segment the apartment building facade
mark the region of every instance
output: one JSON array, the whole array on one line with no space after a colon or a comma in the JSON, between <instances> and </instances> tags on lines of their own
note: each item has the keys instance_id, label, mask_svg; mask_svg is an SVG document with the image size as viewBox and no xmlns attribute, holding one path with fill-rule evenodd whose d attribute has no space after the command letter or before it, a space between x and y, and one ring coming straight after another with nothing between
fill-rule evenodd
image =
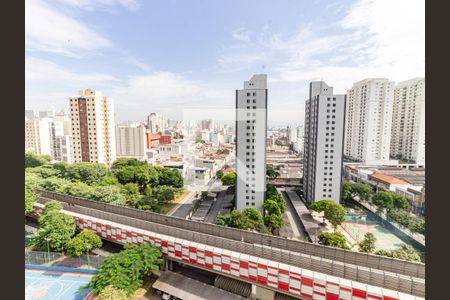
<instances>
[{"instance_id":1,"label":"apartment building facade","mask_svg":"<svg viewBox=\"0 0 450 300\"><path fill-rule=\"evenodd\" d=\"M391 134L393 103L394 99L394 83L385 78L370 78L354 83L352 88L347 92L345 137L344 148L344 153L348 158L366 163L381 163L390 161L390 152Z\"/></svg>"},{"instance_id":2,"label":"apartment building facade","mask_svg":"<svg viewBox=\"0 0 450 300\"><path fill-rule=\"evenodd\" d=\"M116 150L113 100L107 97L102 95L100 91L88 89L84 90L80 90L78 96L70 97L71 129L73 137L73 162L87 162L102 163L109 166L116 160Z\"/></svg>"},{"instance_id":3,"label":"apartment building facade","mask_svg":"<svg viewBox=\"0 0 450 300\"><path fill-rule=\"evenodd\" d=\"M134 158L140 160L145 160L146 158L147 141L146 138L146 130L144 124L136 123L129 123L125 124L116 125L115 133L116 135L116 153L117 157L121 157Z\"/></svg>"},{"instance_id":4,"label":"apartment building facade","mask_svg":"<svg viewBox=\"0 0 450 300\"><path fill-rule=\"evenodd\" d=\"M266 153L267 119L267 100L268 94L266 74L258 74L253 76L250 80L244 82L244 88L236 91L236 172L237 176L236 191L236 207L240 210L247 208L256 208L263 214L263 204L265 200L266 180Z\"/></svg>"},{"instance_id":5,"label":"apartment building facade","mask_svg":"<svg viewBox=\"0 0 450 300\"><path fill-rule=\"evenodd\" d=\"M395 86L391 136L391 156L400 159L407 161L409 163L414 163L425 166L425 78L415 78L406 81L400 82Z\"/></svg>"},{"instance_id":6,"label":"apartment building facade","mask_svg":"<svg viewBox=\"0 0 450 300\"><path fill-rule=\"evenodd\" d=\"M311 203L325 199L334 201L339 203L341 196L342 163L343 151L344 131L345 109L346 95L337 95L333 94L333 88L329 86L323 81L316 81L310 83L309 99L305 102L304 145L303 153L304 160L303 194L307 202Z\"/></svg>"}]
</instances>

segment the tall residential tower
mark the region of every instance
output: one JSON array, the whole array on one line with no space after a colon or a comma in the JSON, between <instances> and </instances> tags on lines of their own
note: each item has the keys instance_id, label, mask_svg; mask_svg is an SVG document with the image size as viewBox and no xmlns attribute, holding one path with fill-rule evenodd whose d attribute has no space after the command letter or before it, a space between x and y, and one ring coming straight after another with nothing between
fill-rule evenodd
<instances>
[{"instance_id":1,"label":"tall residential tower","mask_svg":"<svg viewBox=\"0 0 450 300\"><path fill-rule=\"evenodd\" d=\"M333 88L329 86L323 81L310 82L310 94L305 106L304 161L303 193L306 200L310 203L326 199L335 201L339 203L341 195L341 184L342 162L344 131L345 105L346 95L333 95Z\"/></svg>"},{"instance_id":2,"label":"tall residential tower","mask_svg":"<svg viewBox=\"0 0 450 300\"><path fill-rule=\"evenodd\" d=\"M236 191L236 207L240 210L247 208L255 208L263 212L262 204L265 202L266 178L266 143L267 121L267 75L263 74L254 75L249 81L244 81L244 89L236 90L236 172L237 176Z\"/></svg>"},{"instance_id":3,"label":"tall residential tower","mask_svg":"<svg viewBox=\"0 0 450 300\"><path fill-rule=\"evenodd\" d=\"M390 159L390 147L392 116L394 89L394 82L384 78L370 78L354 83L353 87L347 93L346 116L345 155L352 159L367 163L387 163Z\"/></svg>"},{"instance_id":4,"label":"tall residential tower","mask_svg":"<svg viewBox=\"0 0 450 300\"><path fill-rule=\"evenodd\" d=\"M73 162L89 162L102 163L110 166L116 159L116 149L114 121L114 111L113 100L104 96L98 91L88 89L79 91L79 96L70 97L71 129L73 140Z\"/></svg>"},{"instance_id":5,"label":"tall residential tower","mask_svg":"<svg viewBox=\"0 0 450 300\"><path fill-rule=\"evenodd\" d=\"M391 155L395 158L400 158L409 162L425 165L425 78L415 78L410 80L399 82L395 88L394 97L394 104L392 121L391 150Z\"/></svg>"}]
</instances>

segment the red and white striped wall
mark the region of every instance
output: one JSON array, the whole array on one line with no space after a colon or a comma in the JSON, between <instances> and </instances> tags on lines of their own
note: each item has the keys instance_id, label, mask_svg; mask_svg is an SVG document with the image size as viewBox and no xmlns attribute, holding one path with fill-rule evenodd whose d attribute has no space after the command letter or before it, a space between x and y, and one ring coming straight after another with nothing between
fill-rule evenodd
<instances>
[{"instance_id":1,"label":"red and white striped wall","mask_svg":"<svg viewBox=\"0 0 450 300\"><path fill-rule=\"evenodd\" d=\"M122 243L136 244L149 243L154 246L160 247L164 256L184 263L209 269L235 277L252 281L259 285L266 286L297 296L308 299L327 300L421 300L422 298L394 291L320 273L282 263L211 246L156 233L68 211L63 212L74 217L77 225L80 229L87 229L96 231L98 235L105 239ZM35 212L39 213L44 205L37 203Z\"/></svg>"}]
</instances>

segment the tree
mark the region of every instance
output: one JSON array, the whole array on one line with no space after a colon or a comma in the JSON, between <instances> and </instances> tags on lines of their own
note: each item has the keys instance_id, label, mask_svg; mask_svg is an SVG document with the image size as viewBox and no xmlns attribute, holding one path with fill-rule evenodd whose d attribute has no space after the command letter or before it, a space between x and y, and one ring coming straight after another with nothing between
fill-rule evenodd
<instances>
[{"instance_id":1,"label":"tree","mask_svg":"<svg viewBox=\"0 0 450 300\"><path fill-rule=\"evenodd\" d=\"M42 189L49 191L57 191L63 186L66 184L70 183L70 181L66 179L55 177L50 177L45 179L44 178L42 185L41 184Z\"/></svg>"},{"instance_id":2,"label":"tree","mask_svg":"<svg viewBox=\"0 0 450 300\"><path fill-rule=\"evenodd\" d=\"M113 172L114 175L118 180L121 184L131 183L135 183L139 185L141 191L144 191L147 185L156 186L159 182L158 183L159 178L159 174L157 170L153 167L145 165L140 165L138 166L127 166L116 169Z\"/></svg>"},{"instance_id":3,"label":"tree","mask_svg":"<svg viewBox=\"0 0 450 300\"><path fill-rule=\"evenodd\" d=\"M122 167L129 166L138 166L145 165L145 162L132 158L118 158L118 159L114 161L111 167L111 168L113 171Z\"/></svg>"},{"instance_id":4,"label":"tree","mask_svg":"<svg viewBox=\"0 0 450 300\"><path fill-rule=\"evenodd\" d=\"M37 198L36 194L32 191L28 189L25 189L25 214L29 214L33 212L34 210L34 204L36 203L37 199Z\"/></svg>"},{"instance_id":5,"label":"tree","mask_svg":"<svg viewBox=\"0 0 450 300\"><path fill-rule=\"evenodd\" d=\"M392 209L394 206L393 197L391 192L379 191L372 197L372 202L381 209L382 208L387 209L388 211Z\"/></svg>"},{"instance_id":6,"label":"tree","mask_svg":"<svg viewBox=\"0 0 450 300\"><path fill-rule=\"evenodd\" d=\"M396 193L392 193L393 203L393 207L396 208L405 210L409 210L410 206L408 201L405 196Z\"/></svg>"},{"instance_id":7,"label":"tree","mask_svg":"<svg viewBox=\"0 0 450 300\"><path fill-rule=\"evenodd\" d=\"M333 203L336 203L332 200L328 200L324 199L324 200L317 201L310 204L308 208L319 213L324 212L327 206ZM325 216L323 213L323 222L321 223L325 223Z\"/></svg>"},{"instance_id":8,"label":"tree","mask_svg":"<svg viewBox=\"0 0 450 300\"><path fill-rule=\"evenodd\" d=\"M216 173L217 178L220 179L224 176L224 174L222 170L218 170Z\"/></svg>"},{"instance_id":9,"label":"tree","mask_svg":"<svg viewBox=\"0 0 450 300\"><path fill-rule=\"evenodd\" d=\"M344 207L338 203L334 202L328 204L325 208L324 212L324 216L332 225L334 229L335 231L337 227L337 226L343 223L346 219L346 211L345 207Z\"/></svg>"},{"instance_id":10,"label":"tree","mask_svg":"<svg viewBox=\"0 0 450 300\"><path fill-rule=\"evenodd\" d=\"M319 235L319 244L335 247L343 249L350 249L350 248L347 244L345 236L340 232L334 232L332 233L328 232L324 232Z\"/></svg>"},{"instance_id":11,"label":"tree","mask_svg":"<svg viewBox=\"0 0 450 300\"><path fill-rule=\"evenodd\" d=\"M50 201L45 206L39 219L40 227L36 233L32 236L32 243L40 250L47 250L47 246L50 251L63 251L75 233L76 227L74 220L71 216L61 213L60 210L61 205L55 201Z\"/></svg>"},{"instance_id":12,"label":"tree","mask_svg":"<svg viewBox=\"0 0 450 300\"><path fill-rule=\"evenodd\" d=\"M130 298L124 290L116 288L115 287L110 285L110 286L105 287L95 299L98 300L126 300L130 299Z\"/></svg>"},{"instance_id":13,"label":"tree","mask_svg":"<svg viewBox=\"0 0 450 300\"><path fill-rule=\"evenodd\" d=\"M221 179L223 185L235 185L236 183L237 178L236 173L233 172L223 176Z\"/></svg>"},{"instance_id":14,"label":"tree","mask_svg":"<svg viewBox=\"0 0 450 300\"><path fill-rule=\"evenodd\" d=\"M159 173L159 184L161 185L165 185L172 186L176 188L182 188L184 184L183 179L181 174L178 170L174 169L166 168L162 168L162 169Z\"/></svg>"},{"instance_id":15,"label":"tree","mask_svg":"<svg viewBox=\"0 0 450 300\"><path fill-rule=\"evenodd\" d=\"M29 152L25 153L25 168L31 168L49 164L51 160L51 157L48 155L39 155L32 153Z\"/></svg>"},{"instance_id":16,"label":"tree","mask_svg":"<svg viewBox=\"0 0 450 300\"><path fill-rule=\"evenodd\" d=\"M412 246L403 244L401 248L393 250L379 250L375 252L375 254L385 256L391 257L404 260L412 261L416 261L420 262L422 260L420 255Z\"/></svg>"},{"instance_id":17,"label":"tree","mask_svg":"<svg viewBox=\"0 0 450 300\"><path fill-rule=\"evenodd\" d=\"M266 171L266 174L269 179L273 180L280 176L280 173L274 169L270 167L268 167Z\"/></svg>"},{"instance_id":18,"label":"tree","mask_svg":"<svg viewBox=\"0 0 450 300\"><path fill-rule=\"evenodd\" d=\"M281 228L284 224L284 220L282 215L274 213L275 214L269 214L265 216L265 225L273 232L275 232Z\"/></svg>"},{"instance_id":19,"label":"tree","mask_svg":"<svg viewBox=\"0 0 450 300\"><path fill-rule=\"evenodd\" d=\"M88 198L95 200L103 202L110 203L118 205L126 205L127 201L127 199L125 195L121 192L121 188L117 186L99 186L92 189L92 193L90 197Z\"/></svg>"},{"instance_id":20,"label":"tree","mask_svg":"<svg viewBox=\"0 0 450 300\"><path fill-rule=\"evenodd\" d=\"M84 198L91 199L93 194L94 188L82 182L68 182L59 188L58 191L59 192L67 195Z\"/></svg>"},{"instance_id":21,"label":"tree","mask_svg":"<svg viewBox=\"0 0 450 300\"><path fill-rule=\"evenodd\" d=\"M87 252L101 247L102 245L102 241L100 237L93 231L89 230L83 230L76 236L68 242L67 246L67 250L70 255L75 257L79 257Z\"/></svg>"},{"instance_id":22,"label":"tree","mask_svg":"<svg viewBox=\"0 0 450 300\"><path fill-rule=\"evenodd\" d=\"M86 162L77 162L70 164L67 168L67 175L70 179L74 180L78 180L88 184L99 183L109 175L109 172L106 166L102 164Z\"/></svg>"},{"instance_id":23,"label":"tree","mask_svg":"<svg viewBox=\"0 0 450 300\"><path fill-rule=\"evenodd\" d=\"M47 164L45 165L39 166L27 169L26 172L31 173L35 173L39 175L40 177L44 178L55 177L59 177L61 173L61 171L57 169L53 168L53 166L49 164Z\"/></svg>"},{"instance_id":24,"label":"tree","mask_svg":"<svg viewBox=\"0 0 450 300\"><path fill-rule=\"evenodd\" d=\"M342 196L343 200L347 200L354 197L358 196L360 200L365 200L369 201L373 192L371 186L366 184L360 183L344 182L342 190Z\"/></svg>"},{"instance_id":25,"label":"tree","mask_svg":"<svg viewBox=\"0 0 450 300\"><path fill-rule=\"evenodd\" d=\"M157 248L146 244L142 244L138 246L130 246L126 245L124 250L111 256L106 258L98 273L92 279L85 288L92 287L95 293L101 293L106 287L111 286L123 290L129 297L143 284L142 277L150 275L154 271L158 270L163 261L161 251Z\"/></svg>"},{"instance_id":26,"label":"tree","mask_svg":"<svg viewBox=\"0 0 450 300\"><path fill-rule=\"evenodd\" d=\"M218 225L240 229L247 230L254 230L263 233L267 233L267 229L264 224L263 219L260 212L253 208L248 208L241 211L234 209L230 214L219 215L216 220L216 224Z\"/></svg>"},{"instance_id":27,"label":"tree","mask_svg":"<svg viewBox=\"0 0 450 300\"><path fill-rule=\"evenodd\" d=\"M364 235L364 239L359 243L359 251L362 252L369 253L373 253L375 250L376 244L376 239L374 235L371 233L369 232Z\"/></svg>"},{"instance_id":28,"label":"tree","mask_svg":"<svg viewBox=\"0 0 450 300\"><path fill-rule=\"evenodd\" d=\"M170 186L166 186L162 185L162 186L155 187L153 190L153 196L157 199L159 203L166 203L171 201L175 199L175 190L174 188Z\"/></svg>"}]
</instances>

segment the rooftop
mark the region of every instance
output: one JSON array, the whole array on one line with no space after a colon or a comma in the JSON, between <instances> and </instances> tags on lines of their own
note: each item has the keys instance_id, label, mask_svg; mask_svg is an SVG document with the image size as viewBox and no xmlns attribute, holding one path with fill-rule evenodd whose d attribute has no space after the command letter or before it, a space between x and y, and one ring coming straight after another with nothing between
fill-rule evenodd
<instances>
[{"instance_id":1,"label":"rooftop","mask_svg":"<svg viewBox=\"0 0 450 300\"><path fill-rule=\"evenodd\" d=\"M369 175L373 178L386 183L391 184L407 184L409 183L405 181L396 177L380 173L375 173L371 175Z\"/></svg>"}]
</instances>

